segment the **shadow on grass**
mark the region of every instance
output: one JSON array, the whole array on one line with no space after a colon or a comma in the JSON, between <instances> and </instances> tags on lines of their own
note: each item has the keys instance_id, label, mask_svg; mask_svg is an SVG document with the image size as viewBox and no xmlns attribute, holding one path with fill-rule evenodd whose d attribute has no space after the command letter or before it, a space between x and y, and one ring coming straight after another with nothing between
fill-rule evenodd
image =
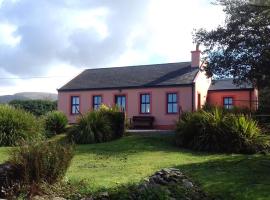
<instances>
[{"instance_id":1,"label":"shadow on grass","mask_svg":"<svg viewBox=\"0 0 270 200\"><path fill-rule=\"evenodd\" d=\"M218 199L226 199L230 200L235 199L245 199L254 200L258 199L262 200L266 200L270 199L270 155L260 155L256 154L258 155L248 156L238 155L220 159L200 163L196 163L184 165L174 166L184 172L196 182L204 188L206 192Z\"/></svg>"}]
</instances>

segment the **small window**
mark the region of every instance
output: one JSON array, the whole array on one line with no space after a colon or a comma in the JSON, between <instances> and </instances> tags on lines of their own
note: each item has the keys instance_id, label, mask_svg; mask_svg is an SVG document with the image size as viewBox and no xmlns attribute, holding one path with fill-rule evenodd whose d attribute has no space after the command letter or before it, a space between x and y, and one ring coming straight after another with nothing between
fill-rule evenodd
<instances>
[{"instance_id":1,"label":"small window","mask_svg":"<svg viewBox=\"0 0 270 200\"><path fill-rule=\"evenodd\" d=\"M168 93L167 96L167 113L178 113L178 105L177 94L175 93Z\"/></svg>"},{"instance_id":2,"label":"small window","mask_svg":"<svg viewBox=\"0 0 270 200\"><path fill-rule=\"evenodd\" d=\"M233 107L233 98L231 97L224 97L223 100L223 104L224 108L228 109L232 109Z\"/></svg>"},{"instance_id":3,"label":"small window","mask_svg":"<svg viewBox=\"0 0 270 200\"><path fill-rule=\"evenodd\" d=\"M126 96L124 95L118 95L116 96L115 97L115 103L122 111L126 111Z\"/></svg>"},{"instance_id":4,"label":"small window","mask_svg":"<svg viewBox=\"0 0 270 200\"><path fill-rule=\"evenodd\" d=\"M150 94L141 94L140 97L140 112L143 113L150 113Z\"/></svg>"},{"instance_id":5,"label":"small window","mask_svg":"<svg viewBox=\"0 0 270 200\"><path fill-rule=\"evenodd\" d=\"M80 101L80 100L79 96L72 96L71 99L71 114L79 114L80 110L79 109L80 105L79 107Z\"/></svg>"},{"instance_id":6,"label":"small window","mask_svg":"<svg viewBox=\"0 0 270 200\"><path fill-rule=\"evenodd\" d=\"M98 96L93 96L93 109L97 110L95 109L97 109L101 106L102 100L102 96L100 95L96 95Z\"/></svg>"}]
</instances>

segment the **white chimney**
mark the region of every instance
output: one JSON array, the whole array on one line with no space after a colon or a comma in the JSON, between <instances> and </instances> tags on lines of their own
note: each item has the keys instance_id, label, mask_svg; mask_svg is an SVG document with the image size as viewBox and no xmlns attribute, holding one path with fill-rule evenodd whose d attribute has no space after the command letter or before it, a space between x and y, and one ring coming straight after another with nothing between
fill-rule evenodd
<instances>
[{"instance_id":1,"label":"white chimney","mask_svg":"<svg viewBox=\"0 0 270 200\"><path fill-rule=\"evenodd\" d=\"M201 57L200 59L201 53L201 51L199 49L199 44L196 45L196 49L195 51L191 51L191 67L200 67L201 63Z\"/></svg>"}]
</instances>

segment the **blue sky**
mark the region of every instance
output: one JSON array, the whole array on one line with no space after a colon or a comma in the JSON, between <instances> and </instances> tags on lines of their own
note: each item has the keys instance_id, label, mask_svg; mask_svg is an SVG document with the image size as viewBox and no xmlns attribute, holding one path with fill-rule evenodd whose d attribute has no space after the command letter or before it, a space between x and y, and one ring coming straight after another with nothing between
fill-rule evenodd
<instances>
[{"instance_id":1,"label":"blue sky","mask_svg":"<svg viewBox=\"0 0 270 200\"><path fill-rule=\"evenodd\" d=\"M177 0L74 0L0 0L0 95L29 91L54 92L66 82L86 68L120 66L169 62L190 61L190 52L195 46L192 42L192 30L200 28L205 28L209 30L224 22L224 15L221 8L211 4L210 0L191 0L187 1Z\"/></svg>"}]
</instances>

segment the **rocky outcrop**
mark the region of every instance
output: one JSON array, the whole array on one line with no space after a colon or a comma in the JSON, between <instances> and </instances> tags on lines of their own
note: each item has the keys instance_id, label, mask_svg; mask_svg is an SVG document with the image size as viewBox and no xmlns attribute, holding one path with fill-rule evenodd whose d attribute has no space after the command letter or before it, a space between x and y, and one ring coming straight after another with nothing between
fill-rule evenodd
<instances>
[{"instance_id":1,"label":"rocky outcrop","mask_svg":"<svg viewBox=\"0 0 270 200\"><path fill-rule=\"evenodd\" d=\"M167 168L159 171L154 174L148 178L147 178L140 184L134 188L124 188L129 191L128 196L124 198L131 200L144 199L153 199L157 200L162 199L179 200L177 199L184 200L211 200L200 188L200 187L193 182L185 175L178 169L172 168ZM99 195L85 198L81 200L113 200L122 197L121 187L118 194L112 195L106 192Z\"/></svg>"}]
</instances>

